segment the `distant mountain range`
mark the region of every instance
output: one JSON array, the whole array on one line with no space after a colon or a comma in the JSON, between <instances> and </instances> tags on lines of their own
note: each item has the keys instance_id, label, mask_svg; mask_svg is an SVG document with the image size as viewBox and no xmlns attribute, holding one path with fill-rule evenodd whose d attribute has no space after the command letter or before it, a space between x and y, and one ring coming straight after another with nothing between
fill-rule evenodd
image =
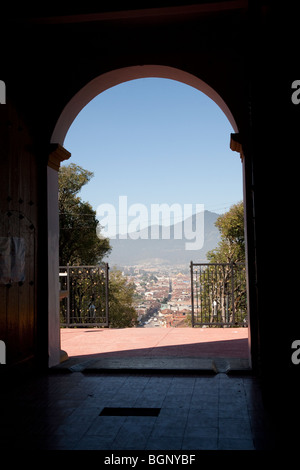
<instances>
[{"instance_id":1,"label":"distant mountain range","mask_svg":"<svg viewBox=\"0 0 300 470\"><path fill-rule=\"evenodd\" d=\"M202 220L204 220L204 239L203 248L196 250L186 250L186 242L194 242L184 238L184 229L190 225L194 233L197 225L195 215L170 227L170 239L162 239L162 226L150 227L144 229L140 232L128 234L128 239L119 239L118 237L109 241L112 247L111 254L105 259L111 267L115 265L119 267L137 265L167 265L171 266L178 265L189 265L190 261L197 262L207 262L206 254L209 251L216 248L220 240L220 234L214 223L220 215L206 210L202 214ZM181 239L174 238L174 234L178 234L179 224L181 225L183 235ZM151 230L158 230L159 235L159 239L151 239ZM142 236L145 238L136 238ZM198 221L198 227L200 226Z\"/></svg>"}]
</instances>

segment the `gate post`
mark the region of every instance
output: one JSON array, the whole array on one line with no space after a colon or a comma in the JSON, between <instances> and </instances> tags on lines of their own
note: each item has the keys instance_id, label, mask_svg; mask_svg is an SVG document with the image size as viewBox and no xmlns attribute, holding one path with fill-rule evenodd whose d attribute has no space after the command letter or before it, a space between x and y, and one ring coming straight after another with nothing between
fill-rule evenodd
<instances>
[{"instance_id":1,"label":"gate post","mask_svg":"<svg viewBox=\"0 0 300 470\"><path fill-rule=\"evenodd\" d=\"M191 260L190 264L191 278L191 296L192 314L192 327L196 326L195 325L194 316L194 294L193 277L193 263Z\"/></svg>"},{"instance_id":2,"label":"gate post","mask_svg":"<svg viewBox=\"0 0 300 470\"><path fill-rule=\"evenodd\" d=\"M234 298L235 300L234 291L234 264L235 263L231 262L231 267L230 265L231 272L231 276L232 294L232 323L234 326L235 322L235 305Z\"/></svg>"},{"instance_id":3,"label":"gate post","mask_svg":"<svg viewBox=\"0 0 300 470\"><path fill-rule=\"evenodd\" d=\"M109 267L108 263L105 263L105 292L106 310L106 320L107 328L109 325Z\"/></svg>"},{"instance_id":4,"label":"gate post","mask_svg":"<svg viewBox=\"0 0 300 470\"><path fill-rule=\"evenodd\" d=\"M70 326L70 270L69 263L67 263L67 289L68 293L67 298L67 307L66 318L66 322L68 329Z\"/></svg>"}]
</instances>

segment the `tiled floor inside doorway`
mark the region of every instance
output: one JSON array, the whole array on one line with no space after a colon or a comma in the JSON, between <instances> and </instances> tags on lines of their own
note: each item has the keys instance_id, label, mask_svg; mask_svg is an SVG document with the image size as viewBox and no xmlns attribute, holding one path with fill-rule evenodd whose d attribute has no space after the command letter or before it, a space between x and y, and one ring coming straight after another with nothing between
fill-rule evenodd
<instances>
[{"instance_id":1,"label":"tiled floor inside doorway","mask_svg":"<svg viewBox=\"0 0 300 470\"><path fill-rule=\"evenodd\" d=\"M129 450L219 450L223 449L238 450L272 449L272 438L262 403L259 385L253 376L233 377L220 373L215 375L145 374L126 374L122 373L100 374L89 374L80 372L66 373L53 373L43 376L29 378L21 383L5 384L0 393L1 430L0 449L12 449ZM105 416L100 413L106 407L160 408L157 416L131 416L130 412L124 416Z\"/></svg>"}]
</instances>

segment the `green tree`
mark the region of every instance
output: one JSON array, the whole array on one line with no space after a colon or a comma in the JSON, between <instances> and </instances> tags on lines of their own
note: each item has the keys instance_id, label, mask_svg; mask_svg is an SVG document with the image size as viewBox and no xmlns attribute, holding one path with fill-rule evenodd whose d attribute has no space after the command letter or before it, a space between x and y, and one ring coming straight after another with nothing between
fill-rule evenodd
<instances>
[{"instance_id":1,"label":"green tree","mask_svg":"<svg viewBox=\"0 0 300 470\"><path fill-rule=\"evenodd\" d=\"M243 202L240 202L230 207L229 211L219 216L215 224L220 231L221 239L217 248L207 253L207 257L210 262L219 263L236 263L245 261L245 248L244 225L244 211Z\"/></svg>"},{"instance_id":2,"label":"green tree","mask_svg":"<svg viewBox=\"0 0 300 470\"><path fill-rule=\"evenodd\" d=\"M201 284L202 291L201 296L201 304L205 306L202 309L207 317L207 321L212 321L213 317L212 302L216 299L222 322L232 320L232 313L229 308L226 314L226 298L229 293L234 293L234 305L236 320L238 316L241 322L246 316L246 286L245 253L244 220L244 212L243 201L231 206L228 212L221 215L217 220L215 224L220 231L221 239L216 249L207 253L207 257L210 263L223 263L223 265L214 265L207 267L204 280Z\"/></svg>"},{"instance_id":3,"label":"green tree","mask_svg":"<svg viewBox=\"0 0 300 470\"><path fill-rule=\"evenodd\" d=\"M84 185L88 183L93 176L93 173L75 164L61 167L59 174L59 205L60 239L59 245L60 251L60 265L94 265L100 262L111 250L109 239L101 237L96 213L88 202L82 201L78 194ZM135 284L127 282L120 271L112 270L109 277L109 321L110 327L131 327L137 325L137 314L133 306L135 290ZM78 279L74 278L73 283L76 289L75 294L75 305L73 314L80 322L91 321L90 307L91 303L95 304L98 317L104 315L105 307L104 296L91 291L91 280L86 276L80 275ZM92 284L98 286L103 284L102 276L93 275Z\"/></svg>"},{"instance_id":4,"label":"green tree","mask_svg":"<svg viewBox=\"0 0 300 470\"><path fill-rule=\"evenodd\" d=\"M133 305L134 301L135 287L134 283L128 281L119 270L114 269L110 272L109 287L109 325L113 328L119 328L132 327L137 324L137 313Z\"/></svg>"},{"instance_id":5,"label":"green tree","mask_svg":"<svg viewBox=\"0 0 300 470\"><path fill-rule=\"evenodd\" d=\"M98 221L96 217L96 213L88 202L82 201L78 194L84 185L88 183L93 176L93 173L73 163L69 165L63 166L59 169L59 217L60 229L59 252L59 261L60 265L65 265L69 263L71 265L79 264L84 265L86 264L91 265L98 263L104 256L110 252L111 249L108 238L99 238L96 232L98 225Z\"/></svg>"}]
</instances>

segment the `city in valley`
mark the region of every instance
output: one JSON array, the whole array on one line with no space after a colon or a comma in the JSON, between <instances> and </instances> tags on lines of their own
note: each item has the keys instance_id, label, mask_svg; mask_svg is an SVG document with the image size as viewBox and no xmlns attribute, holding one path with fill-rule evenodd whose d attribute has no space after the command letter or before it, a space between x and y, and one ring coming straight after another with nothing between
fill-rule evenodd
<instances>
[{"instance_id":1,"label":"city in valley","mask_svg":"<svg viewBox=\"0 0 300 470\"><path fill-rule=\"evenodd\" d=\"M138 316L138 327L186 327L191 326L190 318L191 314L191 294L190 273L188 268L179 266L161 267L157 266L153 267L139 265L137 266L128 266L122 268L123 275L127 277L129 281L134 283L136 288L135 302L135 306Z\"/></svg>"}]
</instances>

